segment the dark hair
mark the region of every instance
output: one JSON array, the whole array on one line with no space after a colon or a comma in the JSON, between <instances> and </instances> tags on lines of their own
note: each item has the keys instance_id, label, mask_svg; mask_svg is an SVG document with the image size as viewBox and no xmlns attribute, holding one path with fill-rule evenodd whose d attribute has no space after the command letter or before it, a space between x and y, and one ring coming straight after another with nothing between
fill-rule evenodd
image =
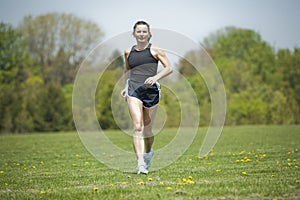
<instances>
[{"instance_id":1,"label":"dark hair","mask_svg":"<svg viewBox=\"0 0 300 200\"><path fill-rule=\"evenodd\" d=\"M148 29L150 36L149 41L151 39L152 35L150 31L150 26L147 22L143 21L137 21L134 25L133 30L133 34L135 30L138 25L146 25Z\"/></svg>"},{"instance_id":2,"label":"dark hair","mask_svg":"<svg viewBox=\"0 0 300 200\"><path fill-rule=\"evenodd\" d=\"M138 25L146 25L148 27L149 33L150 31L150 26L147 22L143 21L137 21L134 26L133 29L134 32L136 28Z\"/></svg>"}]
</instances>

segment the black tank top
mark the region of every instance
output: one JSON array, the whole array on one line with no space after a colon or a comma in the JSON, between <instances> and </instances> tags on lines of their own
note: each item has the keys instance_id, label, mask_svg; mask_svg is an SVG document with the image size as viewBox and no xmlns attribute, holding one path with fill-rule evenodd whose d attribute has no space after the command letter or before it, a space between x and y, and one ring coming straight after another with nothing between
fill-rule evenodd
<instances>
[{"instance_id":1,"label":"black tank top","mask_svg":"<svg viewBox=\"0 0 300 200\"><path fill-rule=\"evenodd\" d=\"M143 50L139 51L132 47L131 51L128 57L128 62L130 69L130 80L132 80L136 82L143 83L148 77L155 76L157 73L158 64L158 60L153 57L150 50L151 44L149 44L147 48Z\"/></svg>"}]
</instances>

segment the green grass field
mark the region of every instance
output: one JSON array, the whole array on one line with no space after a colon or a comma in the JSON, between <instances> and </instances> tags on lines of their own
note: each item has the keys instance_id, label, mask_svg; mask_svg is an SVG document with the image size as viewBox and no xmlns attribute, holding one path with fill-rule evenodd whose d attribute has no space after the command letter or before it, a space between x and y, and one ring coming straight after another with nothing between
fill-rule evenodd
<instances>
[{"instance_id":1,"label":"green grass field","mask_svg":"<svg viewBox=\"0 0 300 200\"><path fill-rule=\"evenodd\" d=\"M131 174L109 169L91 156L82 144L77 133L58 133L14 135L0 135L0 149L1 153L0 170L0 199L300 199L300 175L299 171L300 151L300 126L241 126L239 127L226 127L213 151L207 157L201 158L197 156L206 128L201 128L194 142L181 158L171 165L158 171L151 172L147 175ZM158 148L168 143L175 131L170 128L157 135L154 148ZM131 137L125 136L120 139L112 138L121 148L132 149ZM112 135L117 131L108 131L107 135Z\"/></svg>"}]
</instances>

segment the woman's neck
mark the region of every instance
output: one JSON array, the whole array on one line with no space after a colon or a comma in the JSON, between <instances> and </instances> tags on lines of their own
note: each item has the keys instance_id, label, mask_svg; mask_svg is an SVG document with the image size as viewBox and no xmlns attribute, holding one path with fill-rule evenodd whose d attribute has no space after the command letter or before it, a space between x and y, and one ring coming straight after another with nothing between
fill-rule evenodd
<instances>
[{"instance_id":1,"label":"woman's neck","mask_svg":"<svg viewBox=\"0 0 300 200\"><path fill-rule=\"evenodd\" d=\"M143 50L147 48L149 44L149 42L144 42L146 43L137 43L136 47L134 48L139 51Z\"/></svg>"}]
</instances>

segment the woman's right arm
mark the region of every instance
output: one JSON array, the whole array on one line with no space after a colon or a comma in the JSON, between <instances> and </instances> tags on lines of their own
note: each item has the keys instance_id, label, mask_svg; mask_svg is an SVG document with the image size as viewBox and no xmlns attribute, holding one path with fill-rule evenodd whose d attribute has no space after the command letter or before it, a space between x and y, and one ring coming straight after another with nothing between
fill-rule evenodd
<instances>
[{"instance_id":1,"label":"woman's right arm","mask_svg":"<svg viewBox=\"0 0 300 200\"><path fill-rule=\"evenodd\" d=\"M128 58L130 51L127 50L124 52L125 66L124 74L125 84L126 82L129 77L128 73L130 68L128 62Z\"/></svg>"},{"instance_id":2,"label":"woman's right arm","mask_svg":"<svg viewBox=\"0 0 300 200\"><path fill-rule=\"evenodd\" d=\"M128 62L128 58L130 51L126 50L124 53L125 64L124 75L124 85L126 85L126 83L129 77L129 70L130 68ZM124 88L121 92L121 96L125 98L126 96L126 88Z\"/></svg>"}]
</instances>

